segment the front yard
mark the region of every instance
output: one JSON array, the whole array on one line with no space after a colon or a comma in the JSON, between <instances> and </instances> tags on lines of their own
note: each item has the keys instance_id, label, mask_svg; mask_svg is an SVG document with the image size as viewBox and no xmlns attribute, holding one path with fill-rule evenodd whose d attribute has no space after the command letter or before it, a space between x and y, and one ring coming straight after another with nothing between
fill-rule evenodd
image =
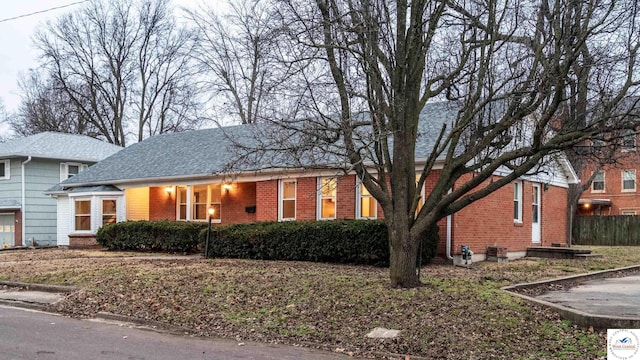
<instances>
[{"instance_id":1,"label":"front yard","mask_svg":"<svg viewBox=\"0 0 640 360\"><path fill-rule=\"evenodd\" d=\"M500 290L502 286L618 267L640 264L640 248L632 247L617 248L591 247L595 252L606 255L603 259L575 260L528 259L501 263L478 263L471 269L442 265L428 265L421 270L424 287L410 290L393 289L388 286L388 270L383 268L292 262L273 262L219 259L207 260L196 257L166 258L136 254L95 251L48 250L0 252L0 279L40 283L78 285L83 288L55 307L56 311L78 317L90 317L100 310L178 325L197 335L235 338L239 341L257 341L296 344L356 355L381 357L385 354L406 354L436 359L598 359L606 355L606 329L577 328L545 309L533 306ZM364 336L376 326L401 330L400 338L389 340L369 339Z\"/></svg>"}]
</instances>

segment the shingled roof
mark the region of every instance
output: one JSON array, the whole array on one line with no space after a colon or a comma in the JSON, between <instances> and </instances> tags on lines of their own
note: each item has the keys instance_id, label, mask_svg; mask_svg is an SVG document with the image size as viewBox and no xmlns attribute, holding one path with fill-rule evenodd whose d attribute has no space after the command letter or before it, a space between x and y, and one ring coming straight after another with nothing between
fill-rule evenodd
<instances>
[{"instance_id":1,"label":"shingled roof","mask_svg":"<svg viewBox=\"0 0 640 360\"><path fill-rule=\"evenodd\" d=\"M44 132L26 137L13 139L0 144L0 158L19 157L26 157L31 156L37 158L55 159L84 162L97 162L121 150L123 148L97 139L82 135L53 132Z\"/></svg>"},{"instance_id":2,"label":"shingled roof","mask_svg":"<svg viewBox=\"0 0 640 360\"><path fill-rule=\"evenodd\" d=\"M120 184L133 182L203 177L215 175L223 175L230 163L236 159L238 153L233 150L233 141L240 141L249 146L257 143L255 125L238 125L228 127L207 129L157 135L135 144L131 145L65 181L47 192L59 191L66 187L84 186L106 184ZM416 150L416 158L426 158L430 152L443 124L454 121L457 109L446 103L434 103L426 105L421 115L421 123ZM240 171L254 171L272 168L294 167L296 165L278 156L265 156L262 163L247 164L233 170Z\"/></svg>"}]
</instances>

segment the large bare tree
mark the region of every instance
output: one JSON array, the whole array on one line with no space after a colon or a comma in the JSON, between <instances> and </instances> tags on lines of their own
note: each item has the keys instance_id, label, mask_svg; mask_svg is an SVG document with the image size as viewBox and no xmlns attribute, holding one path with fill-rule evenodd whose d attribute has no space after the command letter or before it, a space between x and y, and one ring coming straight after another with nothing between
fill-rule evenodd
<instances>
[{"instance_id":1,"label":"large bare tree","mask_svg":"<svg viewBox=\"0 0 640 360\"><path fill-rule=\"evenodd\" d=\"M81 116L89 121L108 142L124 146L130 133L139 141L145 136L168 131L176 131L192 127L186 116L190 113L184 110L195 108L192 84L186 55L193 45L191 34L175 23L169 0L109 1L92 0L80 9L62 16L37 31L34 39L45 68L54 76L57 83L79 110Z\"/></svg>"},{"instance_id":2,"label":"large bare tree","mask_svg":"<svg viewBox=\"0 0 640 360\"><path fill-rule=\"evenodd\" d=\"M262 140L257 148L244 151L278 150L281 161L284 149L294 163L306 166L326 166L329 159L335 168L355 172L382 207L389 231L390 247L390 277L392 286L411 287L421 284L415 270L419 244L438 221L525 175L549 170L544 164L561 155L562 151L604 133L634 126L616 113L622 100L638 91L638 11L635 1L595 0L516 1L396 0L277 0L281 29L291 36L286 51L281 51L282 59L299 70L297 81L288 82L297 103L273 122L279 127L275 141ZM567 95L579 76L579 63L589 67L589 84L584 95L590 106L583 111L570 102L580 97ZM425 105L444 100L452 116L443 123L420 116ZM417 137L426 135L425 127L435 127L438 133L426 158L416 160ZM421 201L420 192L428 176L435 179L431 189ZM587 113L568 118L561 115L568 108ZM492 177L499 169L504 176ZM579 123L568 123L585 118Z\"/></svg>"},{"instance_id":3,"label":"large bare tree","mask_svg":"<svg viewBox=\"0 0 640 360\"><path fill-rule=\"evenodd\" d=\"M261 118L269 116L279 100L277 94L279 87L289 76L287 68L283 68L277 52L281 33L277 27L273 26L276 19L272 8L266 0L228 1L226 8L206 6L185 11L198 30L199 37L198 46L192 55L198 64L201 87L211 96L210 103L215 109L214 113L217 121L221 123L226 121L239 122L243 124L255 123Z\"/></svg>"}]
</instances>

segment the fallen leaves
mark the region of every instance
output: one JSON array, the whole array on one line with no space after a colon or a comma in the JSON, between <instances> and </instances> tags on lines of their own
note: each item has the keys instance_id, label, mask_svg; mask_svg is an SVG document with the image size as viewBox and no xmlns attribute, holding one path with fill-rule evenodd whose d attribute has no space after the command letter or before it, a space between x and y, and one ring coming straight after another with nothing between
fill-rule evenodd
<instances>
[{"instance_id":1,"label":"fallen leaves","mask_svg":"<svg viewBox=\"0 0 640 360\"><path fill-rule=\"evenodd\" d=\"M72 316L89 317L101 310L175 325L190 329L197 335L235 338L241 344L249 340L307 345L354 356L383 356L387 354L402 354L437 359L524 359L551 358L561 350L565 359L597 358L604 353L606 339L599 330L571 327L546 309L533 307L499 290L504 285L556 276L561 271L545 262L526 260L501 264L479 264L471 270L444 265L430 265L421 270L425 287L407 290L388 288L388 269L369 267L306 263L187 258L182 259L149 257L135 259L116 253L96 254L67 251L28 252L6 256L0 253L0 273L11 280L75 284L84 287L55 306L55 310ZM396 339L368 339L364 336L376 326L403 330ZM410 356L390 356L396 360ZM27 258L30 266L23 266Z\"/></svg>"}]
</instances>

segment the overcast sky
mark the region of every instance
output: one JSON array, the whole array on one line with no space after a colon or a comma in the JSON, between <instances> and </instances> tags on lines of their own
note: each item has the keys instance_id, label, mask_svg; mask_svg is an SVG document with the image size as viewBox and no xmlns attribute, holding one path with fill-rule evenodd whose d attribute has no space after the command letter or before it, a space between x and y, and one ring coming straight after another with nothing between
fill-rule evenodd
<instances>
[{"instance_id":1,"label":"overcast sky","mask_svg":"<svg viewBox=\"0 0 640 360\"><path fill-rule=\"evenodd\" d=\"M19 104L19 99L17 82L20 73L26 73L29 69L37 66L37 52L33 49L31 37L37 26L66 12L72 11L82 5L80 0L32 0L8 1L0 1L0 99L8 111L15 111ZM200 2L197 0L173 0L177 6L193 6ZM0 136L6 135L7 129L6 124L0 124ZM42 11L42 13L21 17L20 16ZM221 0L215 0L209 3L223 2Z\"/></svg>"}]
</instances>

